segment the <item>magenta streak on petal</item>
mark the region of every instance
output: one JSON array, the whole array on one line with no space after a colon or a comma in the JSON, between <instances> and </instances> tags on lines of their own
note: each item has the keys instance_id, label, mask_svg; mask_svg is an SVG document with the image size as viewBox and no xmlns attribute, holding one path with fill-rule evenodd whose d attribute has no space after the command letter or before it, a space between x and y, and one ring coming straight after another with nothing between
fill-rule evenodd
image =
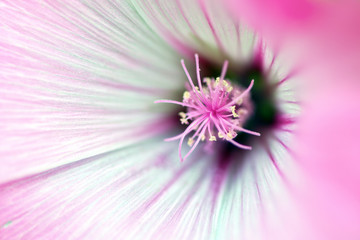
<instances>
[{"instance_id":1,"label":"magenta streak on petal","mask_svg":"<svg viewBox=\"0 0 360 240\"><path fill-rule=\"evenodd\" d=\"M173 215L168 221L164 221L164 222L153 235L151 239L155 239L155 236L159 236L160 234L169 233L173 231L177 226L177 225L181 224L181 218L186 210L186 208L189 208L189 204L190 202L194 197L196 193L205 182L204 180L209 169L210 168L206 167L200 172L202 173L198 175L200 176L195 180L193 185L190 189L186 194L186 198L185 199L180 206L175 208ZM196 219L197 219L198 219L200 215L200 211L201 207L200 207L196 209L192 209L192 211L198 211L198 213ZM190 234L192 234L196 228L196 224L193 224L191 228ZM207 199L205 198L202 200L204 201ZM204 206L201 203L200 206ZM193 222L197 223L197 220Z\"/></svg>"},{"instance_id":2,"label":"magenta streak on petal","mask_svg":"<svg viewBox=\"0 0 360 240\"><path fill-rule=\"evenodd\" d=\"M262 198L260 189L259 184L256 180L255 186L256 184L256 190L259 201L260 202L259 207L261 212L261 216L262 216L260 219L263 231L264 232L266 233L268 230L268 226L266 219L266 209L264 208L264 204L260 204L262 203ZM254 178L257 179L257 176L255 168L253 171L254 173Z\"/></svg>"},{"instance_id":3,"label":"magenta streak on petal","mask_svg":"<svg viewBox=\"0 0 360 240\"><path fill-rule=\"evenodd\" d=\"M287 126L292 125L297 122L297 119L292 117L289 117L281 115L279 117L278 115L277 122L275 128L275 129L292 133L294 133L294 130L286 128Z\"/></svg>"},{"instance_id":4,"label":"magenta streak on petal","mask_svg":"<svg viewBox=\"0 0 360 240\"><path fill-rule=\"evenodd\" d=\"M279 100L279 103L289 104L300 105L301 103L301 101L295 100L287 100L283 99L285 100L281 99L283 100Z\"/></svg>"},{"instance_id":5,"label":"magenta streak on petal","mask_svg":"<svg viewBox=\"0 0 360 240\"><path fill-rule=\"evenodd\" d=\"M147 9L151 16L155 24L159 29L159 30L164 36L168 41L168 43L172 45L174 47L181 53L186 56L190 56L194 53L193 49L178 40L168 32L160 21L158 20L157 13L155 13L150 3L148 4L147 5L146 1L142 3L147 6Z\"/></svg>"},{"instance_id":6,"label":"magenta streak on petal","mask_svg":"<svg viewBox=\"0 0 360 240\"><path fill-rule=\"evenodd\" d=\"M294 133L294 130L288 129L283 127L279 127L276 129L284 132L293 133Z\"/></svg>"},{"instance_id":7,"label":"magenta streak on petal","mask_svg":"<svg viewBox=\"0 0 360 240\"><path fill-rule=\"evenodd\" d=\"M286 76L274 85L277 87L278 87L289 80L290 80L299 72L294 70L293 71L286 75Z\"/></svg>"},{"instance_id":8,"label":"magenta streak on petal","mask_svg":"<svg viewBox=\"0 0 360 240\"><path fill-rule=\"evenodd\" d=\"M104 86L109 86L107 87L115 88L119 90L126 91L131 91L140 93L145 94L155 95L164 94L165 90L161 90L157 88L148 88L137 86L132 86L128 84L116 83L114 82L96 81L100 84Z\"/></svg>"},{"instance_id":9,"label":"magenta streak on petal","mask_svg":"<svg viewBox=\"0 0 360 240\"><path fill-rule=\"evenodd\" d=\"M214 174L213 173L212 183L209 187L209 189L211 196L211 212L210 216L214 216L214 213L217 201L219 196L225 180L228 175L228 170L230 165L230 161L219 161ZM213 218L210 218L209 226L210 230L213 226L212 227L213 222Z\"/></svg>"},{"instance_id":10,"label":"magenta streak on petal","mask_svg":"<svg viewBox=\"0 0 360 240\"><path fill-rule=\"evenodd\" d=\"M275 61L277 57L277 50L276 52L273 48L272 51L273 54L272 59L270 63L266 69L264 70L264 74L265 76L269 76L271 71L272 71L272 69L274 65ZM264 59L264 57L261 58ZM266 48L265 46L264 48Z\"/></svg>"},{"instance_id":11,"label":"magenta streak on petal","mask_svg":"<svg viewBox=\"0 0 360 240\"><path fill-rule=\"evenodd\" d=\"M289 117L281 115L277 118L277 123L278 121L279 125L290 125L295 123L299 120L293 117Z\"/></svg>"},{"instance_id":12,"label":"magenta streak on petal","mask_svg":"<svg viewBox=\"0 0 360 240\"><path fill-rule=\"evenodd\" d=\"M42 26L47 31L46 33L36 29L29 31L26 27L6 21L8 24L12 24L11 28L18 32L25 33L29 39L22 39L19 36L19 40L27 42L33 46L37 47L44 56L49 55L44 53L51 51L55 53L58 52L60 56L69 56L68 53L61 52L60 49L54 46L61 45L69 49L69 54L72 50L75 53L67 59L72 62L77 60L74 56L84 56L87 58L95 59L95 55L89 52L80 51L76 46L82 46L86 40L87 47L95 52L101 53L105 53L104 57L96 56L96 59L102 59L109 66L116 68L120 67L112 61L107 61L106 56L112 56L117 58L123 62L127 62L127 64L136 66L141 65L150 68L155 68L151 65L151 61L145 61L141 59L136 59L127 53L127 48L107 36L110 34L103 34L105 26L110 28L102 22L98 24L94 25L89 24L83 16L73 11L70 5L63 5L59 6L53 1L49 1L45 7L41 6L44 11L36 13L41 15L39 18L31 18L31 21L39 22L40 30ZM30 5L25 7L25 11L33 12L36 7ZM19 22L24 21L28 21L28 16L24 14ZM41 40L45 44L43 48L36 40ZM5 17L13 17L10 10ZM47 41L46 34L53 34ZM117 33L124 34L119 27ZM165 71L162 69L153 69L157 71ZM52 11L48 11L47 7L51 7ZM56 26L56 28L48 28L52 25ZM72 42L64 40L70 38ZM147 41L142 41L145 46ZM57 14L51 13L55 10ZM47 64L48 61L41 61ZM129 35L129 41L132 37Z\"/></svg>"},{"instance_id":13,"label":"magenta streak on petal","mask_svg":"<svg viewBox=\"0 0 360 240\"><path fill-rule=\"evenodd\" d=\"M189 20L185 15L184 9L183 8L180 2L180 0L176 0L176 2L183 17L190 29L194 35L198 40L202 41L199 35L198 36L198 31L195 30Z\"/></svg>"},{"instance_id":14,"label":"magenta streak on petal","mask_svg":"<svg viewBox=\"0 0 360 240\"><path fill-rule=\"evenodd\" d=\"M260 204L258 205L261 210L261 215L263 216L260 221L263 225L265 231L266 225L265 216L266 218L265 210L262 203L262 197L258 181L258 172L256 166L256 164L253 164L251 170L253 174L255 181L256 190L257 196L259 200ZM265 182L268 184L270 184L267 181Z\"/></svg>"},{"instance_id":15,"label":"magenta streak on petal","mask_svg":"<svg viewBox=\"0 0 360 240\"><path fill-rule=\"evenodd\" d=\"M292 155L293 155L293 156L295 160L294 152L289 146L285 144L283 140L282 140L277 136L275 135L273 136L275 140L281 144L286 150L286 151Z\"/></svg>"},{"instance_id":16,"label":"magenta streak on petal","mask_svg":"<svg viewBox=\"0 0 360 240\"><path fill-rule=\"evenodd\" d=\"M34 227L35 234L40 234L40 238L44 237L45 233L39 233L39 231L53 230L50 225L54 227L60 224L68 229L66 222L77 223L72 217L86 214L87 206L91 206L94 202L97 202L97 207L95 215L99 212L103 211L101 201L106 202L110 200L105 196L120 190L119 188L128 185L127 182L135 178L152 167L157 167L158 158L145 159L144 164L134 165L127 169L129 172L129 177L115 176L111 179L108 178L108 172L94 167L100 162L107 161L109 162L105 165L112 168L117 165L107 160L107 157L122 151L113 151L98 155L56 168L39 174L0 185L0 190L2 197L0 200L1 212L0 227L2 223L11 220L14 225L10 232L20 234L25 233L24 238L29 239L26 227ZM73 186L84 184L88 188L85 195L80 188L80 193L65 191L61 189L77 189ZM103 184L99 185L86 183L88 179L82 179L81 169L87 172L90 177L89 181L103 181ZM98 172L104 177L105 181L93 178ZM49 195L46 194L47 186L54 186L55 191L48 191ZM39 226L46 218L52 220L43 226ZM131 153L136 155L137 147ZM73 201L67 197L69 196L74 197ZM71 186L61 185L70 183ZM118 158L119 161L127 159ZM42 190L46 191L42 196ZM104 166L102 162L99 166ZM111 196L117 198L115 194ZM77 179L76 182L71 179ZM64 207L67 209L60 210Z\"/></svg>"},{"instance_id":17,"label":"magenta streak on petal","mask_svg":"<svg viewBox=\"0 0 360 240\"><path fill-rule=\"evenodd\" d=\"M86 164L89 164L89 162L101 160L104 157L109 154L111 154L122 150L118 149L104 153L103 153L86 158L77 160L77 161L70 163L51 169L35 174L23 177L0 184L0 189L5 189L10 187L14 184L30 184L39 180L40 179L45 179L47 178L75 168L80 167ZM151 167L158 167L164 160L160 158L148 159L148 163L144 163L140 168L138 165L134 166L134 169L126 169L130 172L129 177L123 178L122 177L121 182L116 182L123 184L135 176L140 175L143 171L147 170Z\"/></svg>"},{"instance_id":18,"label":"magenta streak on petal","mask_svg":"<svg viewBox=\"0 0 360 240\"><path fill-rule=\"evenodd\" d=\"M242 52L241 48L242 44L242 43L241 39L240 34L242 34L240 30L240 25L237 21L235 24L235 25L237 44L237 50L238 52Z\"/></svg>"},{"instance_id":19,"label":"magenta streak on petal","mask_svg":"<svg viewBox=\"0 0 360 240\"><path fill-rule=\"evenodd\" d=\"M121 31L123 30L111 21L114 19L116 19L116 16L112 15L114 16L106 17L109 16L110 12L105 12L103 13L104 19L105 21L115 29L119 31ZM143 28L137 28L138 34L147 40L142 42L145 44L151 39L151 40L158 40L154 38L154 35L150 34L146 31L143 30ZM121 8L116 6L114 3L110 2L108 3L112 5L121 13L122 17L123 17L133 25L137 25L136 24L131 17L127 16L127 14L122 11L125 11ZM149 46L148 50L152 51L157 54L162 54L158 52L157 52L150 46ZM101 12L103 11L100 11L105 9L100 6L96 9ZM95 15L96 14L98 13L94 11ZM158 71L160 70L155 70Z\"/></svg>"},{"instance_id":20,"label":"magenta streak on petal","mask_svg":"<svg viewBox=\"0 0 360 240\"><path fill-rule=\"evenodd\" d=\"M203 0L199 0L200 6L204 14L210 28L212 32L216 42L219 48L223 54L226 53L225 49L217 34L212 22L210 18L209 13L208 13L205 5L205 1Z\"/></svg>"},{"instance_id":21,"label":"magenta streak on petal","mask_svg":"<svg viewBox=\"0 0 360 240\"><path fill-rule=\"evenodd\" d=\"M279 167L277 162L270 148L268 143L267 143L265 139L264 138L261 142L271 161L279 174L282 178L284 181L285 179L285 177L282 171Z\"/></svg>"},{"instance_id":22,"label":"magenta streak on petal","mask_svg":"<svg viewBox=\"0 0 360 240\"><path fill-rule=\"evenodd\" d=\"M138 222L142 216L157 202L167 191L172 185L176 183L189 168L193 167L194 164L198 163L198 161L188 161L186 165L182 166L179 170L174 173L171 179L169 179L165 185L153 196L151 197L143 204L133 212L130 215L127 219L128 219L127 224L131 225L136 224L137 220Z\"/></svg>"},{"instance_id":23,"label":"magenta streak on petal","mask_svg":"<svg viewBox=\"0 0 360 240\"><path fill-rule=\"evenodd\" d=\"M190 46L188 46L181 41L176 39L175 36L170 35L165 29L165 28L160 25L159 27L162 29L165 34L171 41L170 43L174 43L174 45L183 55L188 56L190 57L194 51ZM174 23L174 19L169 17L167 13L162 7L162 3L159 3L159 0L156 0L156 4L157 4L162 15L163 16L166 18L167 23L169 23L175 32L176 30L177 32L177 27Z\"/></svg>"},{"instance_id":24,"label":"magenta streak on petal","mask_svg":"<svg viewBox=\"0 0 360 240\"><path fill-rule=\"evenodd\" d=\"M174 23L174 19L171 19L168 15L169 11L164 10L161 3L159 3L159 0L156 0L156 5L158 6L162 16L164 16L166 18L166 22L169 23L174 30L177 29L177 28Z\"/></svg>"}]
</instances>

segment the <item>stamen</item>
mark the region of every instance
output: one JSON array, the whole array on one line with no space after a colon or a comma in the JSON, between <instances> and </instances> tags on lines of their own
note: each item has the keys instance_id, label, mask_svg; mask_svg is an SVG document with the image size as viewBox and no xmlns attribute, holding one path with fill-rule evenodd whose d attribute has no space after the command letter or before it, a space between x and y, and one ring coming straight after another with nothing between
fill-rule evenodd
<instances>
[{"instance_id":1,"label":"stamen","mask_svg":"<svg viewBox=\"0 0 360 240\"><path fill-rule=\"evenodd\" d=\"M214 136L210 136L209 141L216 141L216 137Z\"/></svg>"},{"instance_id":2,"label":"stamen","mask_svg":"<svg viewBox=\"0 0 360 240\"><path fill-rule=\"evenodd\" d=\"M196 66L197 78L198 84L200 88L201 93L202 91L202 87L200 75L199 59L198 54L195 54Z\"/></svg>"},{"instance_id":3,"label":"stamen","mask_svg":"<svg viewBox=\"0 0 360 240\"><path fill-rule=\"evenodd\" d=\"M186 114L183 112L179 112L179 116L181 117L180 120L181 124L187 124L185 125L189 124L188 121L187 117L186 119Z\"/></svg>"},{"instance_id":4,"label":"stamen","mask_svg":"<svg viewBox=\"0 0 360 240\"><path fill-rule=\"evenodd\" d=\"M194 139L193 138L189 138L187 143L190 147L193 146L194 143Z\"/></svg>"},{"instance_id":5,"label":"stamen","mask_svg":"<svg viewBox=\"0 0 360 240\"><path fill-rule=\"evenodd\" d=\"M249 108L250 104L243 104L249 101L248 95L254 83L253 79L246 90L236 86L232 86L232 84L224 79L228 65L228 61L224 62L220 77L215 78L204 78L203 81L207 86L202 86L200 75L199 58L195 53L196 73L198 86L195 86L185 65L182 59L181 64L188 79L191 88L184 92L183 97L183 102L168 100L158 100L154 103L168 103L180 105L187 108L188 111L179 113L181 124L190 124L183 133L171 138L165 139L165 141L172 141L180 139L179 146L179 156L181 160L186 159L194 150L201 141L207 141L211 143L217 142L217 138L212 134L217 132L218 138L229 142L241 149L250 150L251 147L238 143L233 140L237 135L238 132L242 132L257 136L260 136L260 133L245 129L242 126L248 116ZM182 145L185 138L191 131L195 131L192 137L189 137L187 143L191 148L183 159L182 156Z\"/></svg>"},{"instance_id":6,"label":"stamen","mask_svg":"<svg viewBox=\"0 0 360 240\"><path fill-rule=\"evenodd\" d=\"M222 139L223 137L224 139L224 135L219 131L218 133L218 137Z\"/></svg>"},{"instance_id":7,"label":"stamen","mask_svg":"<svg viewBox=\"0 0 360 240\"><path fill-rule=\"evenodd\" d=\"M236 106L234 105L230 107L230 109L234 118L239 117L239 116L235 111Z\"/></svg>"},{"instance_id":8,"label":"stamen","mask_svg":"<svg viewBox=\"0 0 360 240\"><path fill-rule=\"evenodd\" d=\"M182 118L186 118L186 113L182 112L178 112L180 113L178 115Z\"/></svg>"},{"instance_id":9,"label":"stamen","mask_svg":"<svg viewBox=\"0 0 360 240\"><path fill-rule=\"evenodd\" d=\"M234 135L230 132L228 132L227 135L226 139L229 140L233 139L234 137Z\"/></svg>"},{"instance_id":10,"label":"stamen","mask_svg":"<svg viewBox=\"0 0 360 240\"><path fill-rule=\"evenodd\" d=\"M185 91L183 94L183 98L184 100L188 100L191 96L189 91Z\"/></svg>"},{"instance_id":11,"label":"stamen","mask_svg":"<svg viewBox=\"0 0 360 240\"><path fill-rule=\"evenodd\" d=\"M224 79L225 77L228 65L228 61L226 60L223 65L222 72L221 73L221 77L219 78Z\"/></svg>"},{"instance_id":12,"label":"stamen","mask_svg":"<svg viewBox=\"0 0 360 240\"><path fill-rule=\"evenodd\" d=\"M183 118L180 119L181 124L187 124L185 125L189 124L187 119Z\"/></svg>"}]
</instances>

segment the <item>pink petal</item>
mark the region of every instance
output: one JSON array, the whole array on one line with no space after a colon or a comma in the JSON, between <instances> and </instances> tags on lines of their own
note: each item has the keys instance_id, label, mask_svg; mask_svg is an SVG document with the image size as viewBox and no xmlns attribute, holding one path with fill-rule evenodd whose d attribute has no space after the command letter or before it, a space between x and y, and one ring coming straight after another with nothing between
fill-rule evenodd
<instances>
[{"instance_id":1,"label":"pink petal","mask_svg":"<svg viewBox=\"0 0 360 240\"><path fill-rule=\"evenodd\" d=\"M360 113L359 101L360 83L359 79L360 47L360 31L359 27L360 19L360 4L356 1L327 2L307 1L276 1L276 3L264 0L252 1L229 1L236 15L262 32L265 38L269 40L272 46L281 47L281 51L287 52L288 59L292 59L293 64L302 67L302 74L304 101L302 119L300 123L298 155L300 163L305 172L303 181L296 190L301 197L304 209L312 223L316 226L320 239L358 239L360 235L358 227L360 222L360 166L359 129ZM299 230L302 226L296 225L290 228L294 231Z\"/></svg>"},{"instance_id":2,"label":"pink petal","mask_svg":"<svg viewBox=\"0 0 360 240\"><path fill-rule=\"evenodd\" d=\"M105 3L100 7L97 3L87 4L80 1L15 1L2 2L0 8L0 26L1 30L0 45L0 153L1 159L0 182L36 173L120 148L160 132L163 126L168 126L170 122L164 119L164 113L156 113L151 111L155 99L165 95L177 88L177 84L182 82L181 69L178 63L179 56L167 46L162 39L152 33L138 18L135 10L125 9L126 5L119 6L115 3ZM163 61L174 64L163 66ZM142 36L153 35L151 39Z\"/></svg>"}]
</instances>

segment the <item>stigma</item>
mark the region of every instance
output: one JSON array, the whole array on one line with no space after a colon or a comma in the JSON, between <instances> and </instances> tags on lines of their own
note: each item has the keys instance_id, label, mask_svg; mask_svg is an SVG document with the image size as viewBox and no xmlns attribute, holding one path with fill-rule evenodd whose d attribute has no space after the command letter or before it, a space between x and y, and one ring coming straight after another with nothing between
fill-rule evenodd
<instances>
[{"instance_id":1,"label":"stigma","mask_svg":"<svg viewBox=\"0 0 360 240\"><path fill-rule=\"evenodd\" d=\"M219 141L228 141L240 149L251 150L251 146L243 145L233 140L241 132L257 136L260 136L260 133L245 129L243 126L252 110L252 106L250 100L250 92L254 83L254 79L246 89L233 85L228 81L224 79L227 71L228 61L225 61L222 68L221 76L214 78L203 78L202 81L200 76L199 57L195 54L197 85L196 87L184 63L184 60L181 60L181 64L188 79L189 84L186 84L186 90L183 94L183 102L168 100L158 100L154 103L167 103L180 105L186 107L186 111L179 112L180 123L188 127L179 135L164 140L171 141L179 140L179 156L181 161L185 160L193 152L200 142L207 142L207 144L215 144ZM187 143L190 149L183 158L182 147L186 137Z\"/></svg>"}]
</instances>

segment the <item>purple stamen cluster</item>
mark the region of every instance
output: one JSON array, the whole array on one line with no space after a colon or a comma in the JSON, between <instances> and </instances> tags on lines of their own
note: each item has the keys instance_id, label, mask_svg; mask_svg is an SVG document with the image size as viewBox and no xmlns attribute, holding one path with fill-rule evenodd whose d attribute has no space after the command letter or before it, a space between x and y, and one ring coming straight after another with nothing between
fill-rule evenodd
<instances>
[{"instance_id":1,"label":"purple stamen cluster","mask_svg":"<svg viewBox=\"0 0 360 240\"><path fill-rule=\"evenodd\" d=\"M242 126L248 117L251 106L249 103L249 93L254 83L253 79L248 88L244 90L236 86L232 86L231 83L224 79L229 62L225 61L222 69L221 76L217 78L204 78L203 82L205 86L202 85L200 76L199 57L195 53L197 79L198 83L198 87L195 86L185 65L183 60L180 61L190 84L186 86L187 91L184 92L182 102L170 100L158 100L154 103L171 103L187 107L187 111L179 113L181 124L189 125L184 132L172 138L165 139L165 141L171 141L180 139L179 146L179 156L182 162L191 154L201 141L214 142L218 139L225 140L242 149L251 150L251 146L242 145L233 140L237 135L238 132L243 132L254 135L260 136L259 133L245 129ZM181 151L185 137L195 130L192 136L188 138L187 143L191 148L183 159Z\"/></svg>"}]
</instances>

